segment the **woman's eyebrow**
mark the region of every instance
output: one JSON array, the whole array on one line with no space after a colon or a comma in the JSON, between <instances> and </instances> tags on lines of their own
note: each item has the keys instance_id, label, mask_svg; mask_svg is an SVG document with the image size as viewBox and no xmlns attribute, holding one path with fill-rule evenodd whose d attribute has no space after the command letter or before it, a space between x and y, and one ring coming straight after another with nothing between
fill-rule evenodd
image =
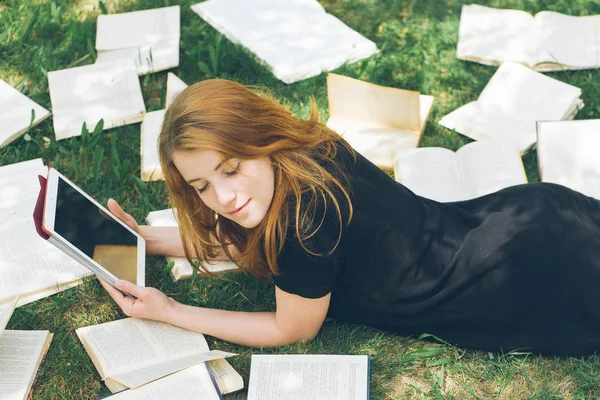
<instances>
[{"instance_id":1,"label":"woman's eyebrow","mask_svg":"<svg viewBox=\"0 0 600 400\"><path fill-rule=\"evenodd\" d=\"M228 161L228 159L223 159L222 161L218 163L216 167L215 167L213 171L217 171L221 166L224 162ZM188 180L187 183L190 184L191 184L199 180L201 180L204 178L193 178L195 179Z\"/></svg>"}]
</instances>

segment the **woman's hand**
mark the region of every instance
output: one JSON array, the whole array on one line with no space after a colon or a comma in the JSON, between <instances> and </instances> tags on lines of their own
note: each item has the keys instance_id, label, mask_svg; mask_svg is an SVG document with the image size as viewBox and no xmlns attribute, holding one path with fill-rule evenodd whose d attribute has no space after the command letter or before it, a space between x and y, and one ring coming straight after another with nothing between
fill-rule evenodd
<instances>
[{"instance_id":1,"label":"woman's hand","mask_svg":"<svg viewBox=\"0 0 600 400\"><path fill-rule=\"evenodd\" d=\"M150 319L160 321L165 321L173 308L177 303L176 301L154 288L148 287L141 287L125 280L117 280L114 287L99 278L99 280L102 285L127 316L133 317ZM118 290L126 292L136 297L136 299L125 295Z\"/></svg>"},{"instance_id":2,"label":"woman's hand","mask_svg":"<svg viewBox=\"0 0 600 400\"><path fill-rule=\"evenodd\" d=\"M134 218L130 214L126 213L114 199L110 198L107 203L109 211L122 221L137 233L141 234L139 226Z\"/></svg>"}]
</instances>

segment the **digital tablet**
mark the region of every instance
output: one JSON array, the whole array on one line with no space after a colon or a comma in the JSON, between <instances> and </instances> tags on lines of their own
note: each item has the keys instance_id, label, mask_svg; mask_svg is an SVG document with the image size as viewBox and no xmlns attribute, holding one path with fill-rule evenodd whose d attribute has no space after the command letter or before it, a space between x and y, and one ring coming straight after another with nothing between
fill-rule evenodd
<instances>
[{"instance_id":1,"label":"digital tablet","mask_svg":"<svg viewBox=\"0 0 600 400\"><path fill-rule=\"evenodd\" d=\"M142 237L57 171L50 167L48 174L44 199L42 222L42 230L49 236L48 241L85 266L100 278L113 286L117 279L126 280L141 286L145 286L145 242Z\"/></svg>"}]
</instances>

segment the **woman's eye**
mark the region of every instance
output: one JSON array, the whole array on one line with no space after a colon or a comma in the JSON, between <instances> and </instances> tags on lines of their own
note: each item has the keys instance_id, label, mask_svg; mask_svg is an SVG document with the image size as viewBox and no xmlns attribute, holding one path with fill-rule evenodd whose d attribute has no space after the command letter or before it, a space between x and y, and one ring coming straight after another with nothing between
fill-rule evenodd
<instances>
[{"instance_id":1,"label":"woman's eye","mask_svg":"<svg viewBox=\"0 0 600 400\"><path fill-rule=\"evenodd\" d=\"M195 188L199 194L201 194L207 189L208 185L208 184L204 185L203 187L199 188L195 187Z\"/></svg>"},{"instance_id":2,"label":"woman's eye","mask_svg":"<svg viewBox=\"0 0 600 400\"><path fill-rule=\"evenodd\" d=\"M237 166L232 170L230 171L224 171L223 173L227 176L231 176L236 175L239 171L241 163L238 162Z\"/></svg>"}]
</instances>

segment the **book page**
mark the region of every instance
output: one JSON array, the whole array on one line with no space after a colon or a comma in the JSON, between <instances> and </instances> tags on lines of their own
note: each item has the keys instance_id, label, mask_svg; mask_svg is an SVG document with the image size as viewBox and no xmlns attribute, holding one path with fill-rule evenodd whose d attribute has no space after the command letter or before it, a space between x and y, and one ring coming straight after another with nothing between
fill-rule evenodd
<instances>
[{"instance_id":1,"label":"book page","mask_svg":"<svg viewBox=\"0 0 600 400\"><path fill-rule=\"evenodd\" d=\"M164 179L159 159L158 148L158 139L166 110L158 110L146 114L141 125L141 168L142 180L147 181L152 181Z\"/></svg>"},{"instance_id":2,"label":"book page","mask_svg":"<svg viewBox=\"0 0 600 400\"><path fill-rule=\"evenodd\" d=\"M100 120L104 119L104 130L111 128L141 121L146 111L142 95L140 83L133 61L127 63L122 62L94 64L63 70L48 72L48 82L54 117L53 121L56 138L58 140L80 135L83 123L87 124L88 130L92 131Z\"/></svg>"},{"instance_id":3,"label":"book page","mask_svg":"<svg viewBox=\"0 0 600 400\"><path fill-rule=\"evenodd\" d=\"M173 209L165 209L163 210L153 211L149 213L146 219L150 226L177 227L178 225ZM170 256L166 258L168 262L174 261L174 265L171 271L172 275L175 280L188 279L192 277L193 273L193 268L185 258L181 257L173 257ZM239 271L239 267L233 261L219 260L220 261L215 260L208 263L204 264L211 273L219 274L231 271Z\"/></svg>"},{"instance_id":4,"label":"book page","mask_svg":"<svg viewBox=\"0 0 600 400\"><path fill-rule=\"evenodd\" d=\"M507 143L490 140L469 143L457 151L456 156L465 194L465 199L470 199L486 195L510 186L527 183L527 178L520 155L517 149Z\"/></svg>"},{"instance_id":5,"label":"book page","mask_svg":"<svg viewBox=\"0 0 600 400\"><path fill-rule=\"evenodd\" d=\"M332 15L326 13L317 0L289 0L284 2L277 0L211 0L190 6L192 10L221 33L234 43L240 43L271 69L274 75L285 83L291 83L317 75L323 72L330 71L346 63L351 63L369 57L378 51L375 43L359 34Z\"/></svg>"},{"instance_id":6,"label":"book page","mask_svg":"<svg viewBox=\"0 0 600 400\"><path fill-rule=\"evenodd\" d=\"M420 131L421 127L420 110L420 93L413 91L381 86L335 74L328 74L327 81L330 117L355 121L362 124L370 124L381 127L408 130Z\"/></svg>"},{"instance_id":7,"label":"book page","mask_svg":"<svg viewBox=\"0 0 600 400\"><path fill-rule=\"evenodd\" d=\"M561 121L553 122L538 122L538 164L541 181L560 184L600 200L600 158L598 154L600 147L600 120Z\"/></svg>"},{"instance_id":8,"label":"book page","mask_svg":"<svg viewBox=\"0 0 600 400\"><path fill-rule=\"evenodd\" d=\"M220 400L220 397L216 389L205 364L203 363L173 374L152 382L139 388L121 392L111 396L111 400L188 400L192 399L211 400Z\"/></svg>"},{"instance_id":9,"label":"book page","mask_svg":"<svg viewBox=\"0 0 600 400\"><path fill-rule=\"evenodd\" d=\"M28 130L29 126L35 126L48 117L50 112L36 103L4 81L0 79L0 108L2 111L0 114L0 147L6 146ZM32 110L34 114L34 118L32 122Z\"/></svg>"},{"instance_id":10,"label":"book page","mask_svg":"<svg viewBox=\"0 0 600 400\"><path fill-rule=\"evenodd\" d=\"M37 299L46 294L52 294L64 288L63 284L80 282L81 277L91 275L88 270L38 235L33 222L32 211L35 207L40 188L38 175L47 176L47 169L40 158L28 161L0 167L0 187L2 187L2 201L0 205L0 235L3 239L0 243L0 302L6 301L20 294L17 307Z\"/></svg>"},{"instance_id":11,"label":"book page","mask_svg":"<svg viewBox=\"0 0 600 400\"><path fill-rule=\"evenodd\" d=\"M530 14L523 11L497 9L473 4L462 6L459 30L459 36L457 48L457 58L460 59L498 65L504 61L513 61L528 64L532 64L537 53L538 43L535 33L534 19Z\"/></svg>"},{"instance_id":12,"label":"book page","mask_svg":"<svg viewBox=\"0 0 600 400\"><path fill-rule=\"evenodd\" d=\"M180 38L180 6L173 6L161 8L109 15L98 14L97 21L96 49L101 51L121 49L129 47L136 47L161 41L167 39Z\"/></svg>"},{"instance_id":13,"label":"book page","mask_svg":"<svg viewBox=\"0 0 600 400\"><path fill-rule=\"evenodd\" d=\"M536 22L536 28L541 50L535 63L557 63L565 66L570 69L600 68L600 16L571 16L553 12L545 11L537 14L535 18Z\"/></svg>"},{"instance_id":14,"label":"book page","mask_svg":"<svg viewBox=\"0 0 600 400\"><path fill-rule=\"evenodd\" d=\"M203 335L168 324L150 320L131 318L124 319L77 329L76 332L101 375L103 379L107 377L138 370L154 365L193 355L209 352L208 345Z\"/></svg>"},{"instance_id":15,"label":"book page","mask_svg":"<svg viewBox=\"0 0 600 400\"><path fill-rule=\"evenodd\" d=\"M401 183L416 194L420 196L441 202L450 202L464 200L464 194L457 164L454 153L450 150L442 148L418 148L418 149L402 151L397 153L394 170L395 180Z\"/></svg>"},{"instance_id":16,"label":"book page","mask_svg":"<svg viewBox=\"0 0 600 400\"><path fill-rule=\"evenodd\" d=\"M173 73L169 72L167 76L167 90L165 100L165 108L169 108L172 103L177 95L189 86Z\"/></svg>"},{"instance_id":17,"label":"book page","mask_svg":"<svg viewBox=\"0 0 600 400\"><path fill-rule=\"evenodd\" d=\"M0 337L0 392L3 400L22 400L27 398L45 353L53 335L47 331L31 331L5 330Z\"/></svg>"},{"instance_id":18,"label":"book page","mask_svg":"<svg viewBox=\"0 0 600 400\"><path fill-rule=\"evenodd\" d=\"M5 328L16 306L18 300L18 296L5 302L0 302L0 336Z\"/></svg>"},{"instance_id":19,"label":"book page","mask_svg":"<svg viewBox=\"0 0 600 400\"><path fill-rule=\"evenodd\" d=\"M244 388L243 378L224 358L208 361L208 365L212 372L219 389L222 394L230 393Z\"/></svg>"},{"instance_id":20,"label":"book page","mask_svg":"<svg viewBox=\"0 0 600 400\"><path fill-rule=\"evenodd\" d=\"M368 356L335 355L253 355L251 362L250 380L248 386L248 400L278 400L292 398L296 400L312 400L322 398L333 400L367 400L369 393L369 363Z\"/></svg>"},{"instance_id":21,"label":"book page","mask_svg":"<svg viewBox=\"0 0 600 400\"><path fill-rule=\"evenodd\" d=\"M118 62L129 63L133 61L138 75L143 75L176 67L179 65L179 53L180 47L179 38L174 38L149 44L117 50L107 51L98 51L97 55L96 64L101 64Z\"/></svg>"}]
</instances>

